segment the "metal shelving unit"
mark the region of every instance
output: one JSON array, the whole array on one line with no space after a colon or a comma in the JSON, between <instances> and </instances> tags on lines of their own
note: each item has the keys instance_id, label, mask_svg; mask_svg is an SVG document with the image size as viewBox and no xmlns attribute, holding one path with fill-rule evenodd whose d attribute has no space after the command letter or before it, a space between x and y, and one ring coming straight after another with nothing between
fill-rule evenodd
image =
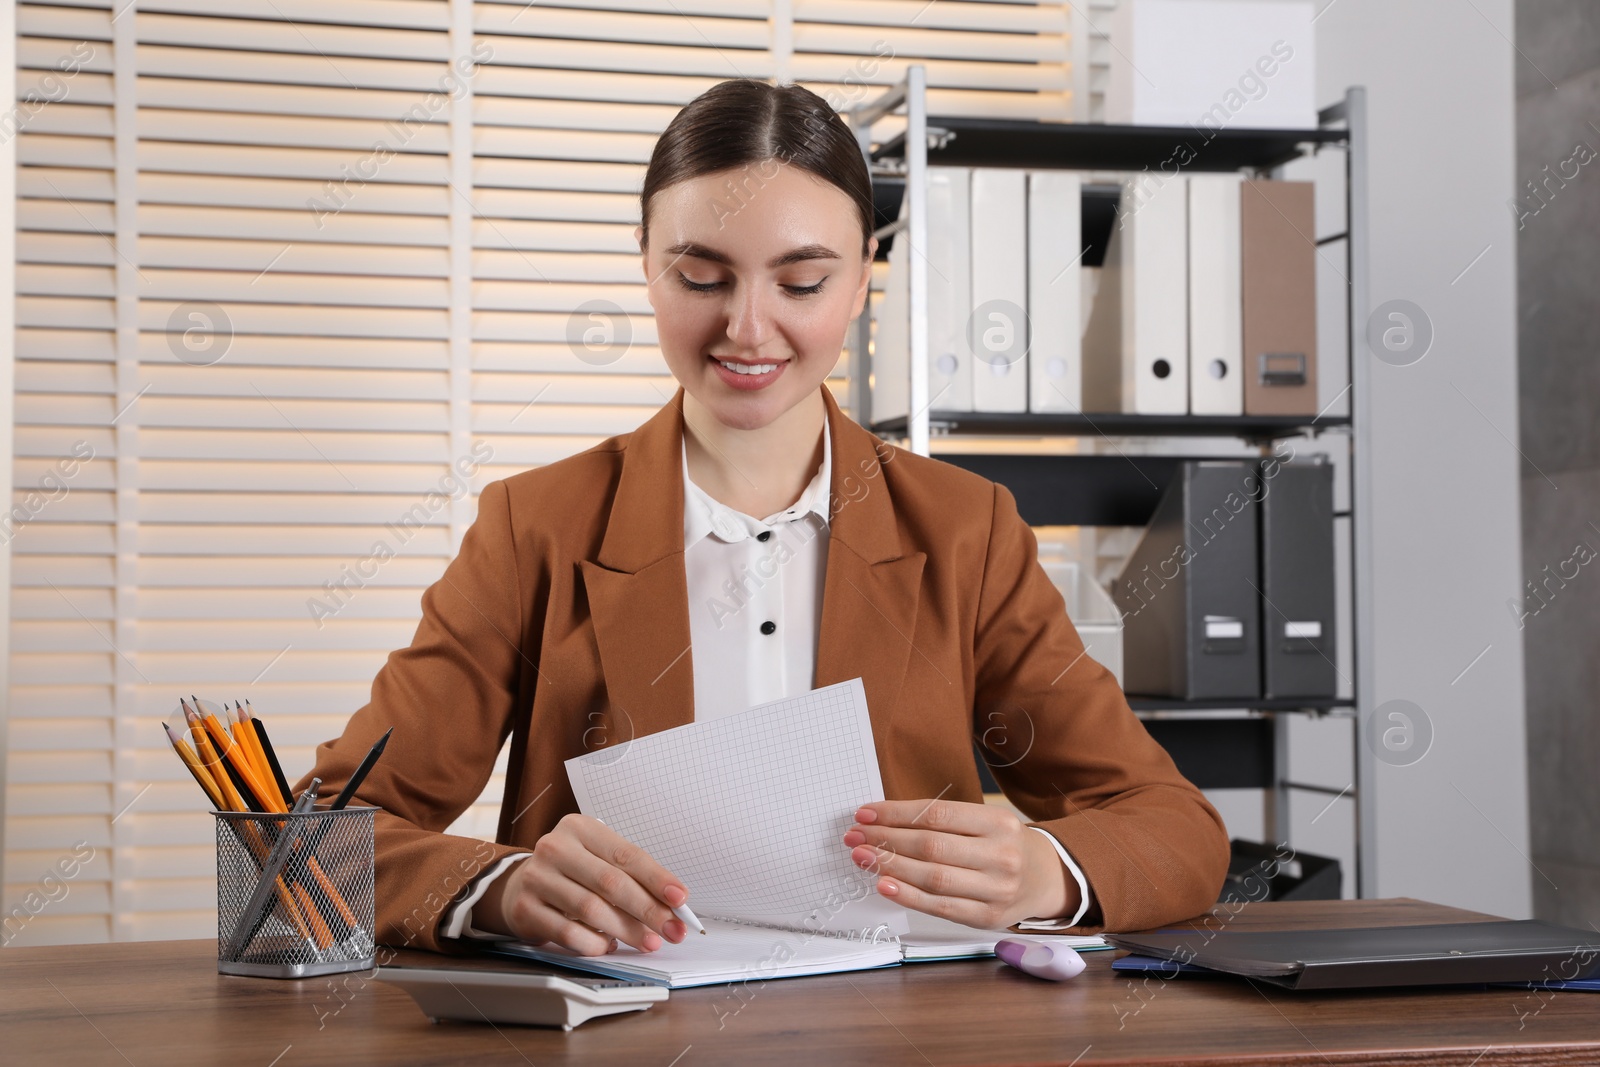
<instances>
[{"instance_id":1,"label":"metal shelving unit","mask_svg":"<svg viewBox=\"0 0 1600 1067\"><path fill-rule=\"evenodd\" d=\"M1287 834L1286 802L1291 789L1351 797L1355 801L1355 889L1362 898L1376 895L1375 759L1366 742L1366 718L1373 708L1371 590L1372 550L1369 421L1371 386L1367 362L1354 357L1369 310L1365 90L1351 86L1342 101L1322 111L1315 129L1285 130L1180 128L1051 123L927 115L925 67L910 65L902 82L849 113L851 124L873 176L880 219L893 219L874 231L881 244L902 234L917 249L928 245L927 166L938 165L1133 171L1182 163L1181 170L1270 172L1327 145L1345 150L1345 231L1318 241L1346 240L1348 416L1147 416L1118 413L1014 414L928 410L928 284L926 259L909 255L909 417L869 425L882 437L905 440L912 451L929 456L931 436L1226 438L1257 445L1264 454L1276 440L1332 432L1348 435L1349 510L1335 515L1349 522L1352 697L1317 701L1176 701L1131 697L1130 704L1164 744L1192 746L1200 763L1215 770L1213 782L1264 787L1267 836L1282 840ZM1192 457L1021 454L988 449L966 454L943 452L939 456L1010 487L1024 517L1033 525L1142 525L1148 520L1166 473ZM1345 715L1352 719L1353 786L1340 791L1287 778L1287 714ZM858 419L870 411L870 313L863 312L849 335L851 404ZM871 132L886 116L904 111L904 131L875 144ZM908 201L905 220L898 219L899 185ZM1228 710L1247 712L1247 717L1217 718Z\"/></svg>"}]
</instances>

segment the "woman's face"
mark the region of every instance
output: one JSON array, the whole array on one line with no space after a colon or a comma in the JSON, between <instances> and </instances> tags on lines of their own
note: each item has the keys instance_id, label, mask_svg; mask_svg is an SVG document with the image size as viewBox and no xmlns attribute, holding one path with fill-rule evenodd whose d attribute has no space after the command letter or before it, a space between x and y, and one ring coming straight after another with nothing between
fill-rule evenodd
<instances>
[{"instance_id":1,"label":"woman's face","mask_svg":"<svg viewBox=\"0 0 1600 1067\"><path fill-rule=\"evenodd\" d=\"M799 168L772 160L676 183L657 193L651 203L651 227L643 264L661 348L671 372L689 395L727 426L744 430L764 427L816 391L838 362L848 324L861 312L870 284L870 255L862 260L860 222L852 200L841 189Z\"/></svg>"}]
</instances>

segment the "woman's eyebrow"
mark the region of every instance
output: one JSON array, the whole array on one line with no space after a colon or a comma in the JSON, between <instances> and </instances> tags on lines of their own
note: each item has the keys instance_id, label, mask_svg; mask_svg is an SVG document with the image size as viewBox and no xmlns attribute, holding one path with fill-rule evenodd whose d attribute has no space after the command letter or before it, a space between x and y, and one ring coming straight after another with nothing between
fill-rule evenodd
<instances>
[{"instance_id":1,"label":"woman's eyebrow","mask_svg":"<svg viewBox=\"0 0 1600 1067\"><path fill-rule=\"evenodd\" d=\"M839 254L824 245L814 243L792 249L772 258L766 265L770 270L792 263L816 259L840 259ZM666 250L668 255L700 258L727 265L731 265L731 259L722 252L691 241L675 244Z\"/></svg>"}]
</instances>

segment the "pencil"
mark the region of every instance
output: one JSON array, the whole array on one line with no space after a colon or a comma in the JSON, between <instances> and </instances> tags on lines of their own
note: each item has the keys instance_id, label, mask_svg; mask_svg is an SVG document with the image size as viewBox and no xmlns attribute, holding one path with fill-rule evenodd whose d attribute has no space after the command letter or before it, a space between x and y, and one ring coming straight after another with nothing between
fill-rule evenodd
<instances>
[{"instance_id":1,"label":"pencil","mask_svg":"<svg viewBox=\"0 0 1600 1067\"><path fill-rule=\"evenodd\" d=\"M281 791L275 790L275 782L270 765L267 760L260 741L256 723L244 715L242 709L238 709L238 717L239 729L243 734L246 742L244 746L251 755L260 780L269 791L274 791L282 800ZM285 806L292 802L291 798L285 802Z\"/></svg>"},{"instance_id":2,"label":"pencil","mask_svg":"<svg viewBox=\"0 0 1600 1067\"><path fill-rule=\"evenodd\" d=\"M241 726L239 718L231 707L224 701L221 706L222 711L207 711L201 704L198 697L191 697L197 710L203 714L215 717L218 725L226 731L239 756L251 772L257 782L264 785L268 776L264 763L258 760L247 733Z\"/></svg>"},{"instance_id":3,"label":"pencil","mask_svg":"<svg viewBox=\"0 0 1600 1067\"><path fill-rule=\"evenodd\" d=\"M392 725L371 747L361 762L354 771L331 805L330 810L343 809L354 796L354 794L383 753L393 731Z\"/></svg>"},{"instance_id":4,"label":"pencil","mask_svg":"<svg viewBox=\"0 0 1600 1067\"><path fill-rule=\"evenodd\" d=\"M226 764L217 753L197 713L180 699L186 721L190 726L195 742L195 747L204 767L208 769L227 802L226 809L240 812L252 810L240 793L231 775L227 773Z\"/></svg>"},{"instance_id":5,"label":"pencil","mask_svg":"<svg viewBox=\"0 0 1600 1067\"><path fill-rule=\"evenodd\" d=\"M228 733L230 739L258 778L262 775L262 769L256 758L245 731L233 709L223 702L222 711L217 717Z\"/></svg>"},{"instance_id":6,"label":"pencil","mask_svg":"<svg viewBox=\"0 0 1600 1067\"><path fill-rule=\"evenodd\" d=\"M242 710L242 715L247 718L274 780L286 802L292 798L292 793L273 747L265 724L246 701Z\"/></svg>"},{"instance_id":7,"label":"pencil","mask_svg":"<svg viewBox=\"0 0 1600 1067\"><path fill-rule=\"evenodd\" d=\"M241 811L268 812L269 808L257 798L250 785L240 773L235 765L219 753L218 744L210 732L205 729L199 716L196 715L196 727L200 737L204 741L206 765L220 785L225 779L232 788L231 800L236 799L239 805L235 810Z\"/></svg>"},{"instance_id":8,"label":"pencil","mask_svg":"<svg viewBox=\"0 0 1600 1067\"><path fill-rule=\"evenodd\" d=\"M289 809L274 792L267 790L256 774L243 750L234 743L214 713L207 711L200 717L218 752L245 782L251 794L269 811L283 813Z\"/></svg>"},{"instance_id":9,"label":"pencil","mask_svg":"<svg viewBox=\"0 0 1600 1067\"><path fill-rule=\"evenodd\" d=\"M205 792L216 810L226 810L227 803L221 792L189 746L170 726L163 722L162 726L167 735L172 746L188 770Z\"/></svg>"}]
</instances>

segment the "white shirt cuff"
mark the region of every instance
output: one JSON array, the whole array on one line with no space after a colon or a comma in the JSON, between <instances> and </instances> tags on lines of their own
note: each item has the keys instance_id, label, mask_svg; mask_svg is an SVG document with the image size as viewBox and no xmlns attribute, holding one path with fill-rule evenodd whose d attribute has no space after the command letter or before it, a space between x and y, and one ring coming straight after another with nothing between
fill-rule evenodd
<instances>
[{"instance_id":1,"label":"white shirt cuff","mask_svg":"<svg viewBox=\"0 0 1600 1067\"><path fill-rule=\"evenodd\" d=\"M1078 910L1069 920L1061 918L1049 919L1032 919L1020 921L1017 925L1021 929L1040 930L1051 930L1064 929L1077 925L1090 906L1090 892L1085 878L1079 867L1056 837L1041 827L1033 826L1028 828L1038 831L1049 840L1076 881L1080 892L1080 904Z\"/></svg>"},{"instance_id":2,"label":"white shirt cuff","mask_svg":"<svg viewBox=\"0 0 1600 1067\"><path fill-rule=\"evenodd\" d=\"M528 858L531 853L521 852L505 856L475 881L468 895L449 907L438 936L452 938L466 938L497 941L516 940L513 936L479 930L472 925L471 914L473 905L483 897L491 882L509 869L512 864Z\"/></svg>"}]
</instances>

